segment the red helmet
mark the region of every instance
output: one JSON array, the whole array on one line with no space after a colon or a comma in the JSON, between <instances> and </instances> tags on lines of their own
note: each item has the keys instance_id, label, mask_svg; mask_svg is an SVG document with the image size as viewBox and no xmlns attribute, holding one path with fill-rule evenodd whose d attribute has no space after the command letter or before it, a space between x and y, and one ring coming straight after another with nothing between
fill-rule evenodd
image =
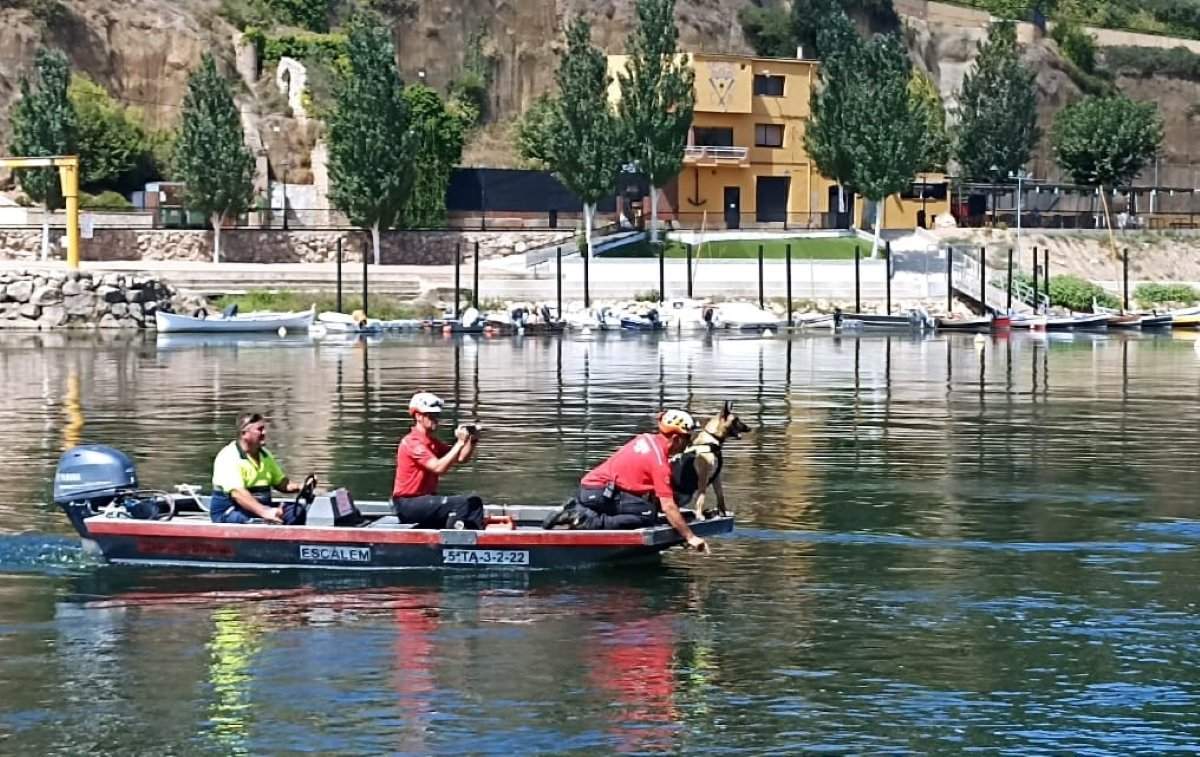
<instances>
[{"instance_id":1,"label":"red helmet","mask_svg":"<svg viewBox=\"0 0 1200 757\"><path fill-rule=\"evenodd\" d=\"M696 429L697 425L692 416L683 410L669 409L661 412L658 416L658 428L661 433L668 436L689 434Z\"/></svg>"}]
</instances>

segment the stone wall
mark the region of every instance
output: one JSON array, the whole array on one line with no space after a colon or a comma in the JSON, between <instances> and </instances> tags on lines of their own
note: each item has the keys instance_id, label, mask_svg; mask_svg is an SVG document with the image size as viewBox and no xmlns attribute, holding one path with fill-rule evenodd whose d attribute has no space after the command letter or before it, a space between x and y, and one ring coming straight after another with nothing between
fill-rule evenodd
<instances>
[{"instance_id":1,"label":"stone wall","mask_svg":"<svg viewBox=\"0 0 1200 757\"><path fill-rule=\"evenodd\" d=\"M170 286L150 276L132 274L49 271L0 271L0 329L42 329L73 328L136 329L154 325L154 312L172 301L177 294Z\"/></svg>"},{"instance_id":2,"label":"stone wall","mask_svg":"<svg viewBox=\"0 0 1200 757\"><path fill-rule=\"evenodd\" d=\"M478 240L482 260L522 252L530 248L566 242L575 235L571 229L557 230L463 231L390 231L381 233L381 262L385 264L444 265L453 263L456 246L461 247L464 260L470 258ZM340 231L229 229L221 233L221 261L242 263L315 263L336 261L338 239L343 243L343 261L362 261L361 253L371 251L369 234L356 231ZM92 239L81 240L81 258L86 261L143 260L178 260L207 262L212 259L212 231L184 230L101 229L97 228ZM0 260L38 260L41 248L41 229L0 229ZM59 244L63 229L51 229L51 256L61 260L66 253Z\"/></svg>"}]
</instances>

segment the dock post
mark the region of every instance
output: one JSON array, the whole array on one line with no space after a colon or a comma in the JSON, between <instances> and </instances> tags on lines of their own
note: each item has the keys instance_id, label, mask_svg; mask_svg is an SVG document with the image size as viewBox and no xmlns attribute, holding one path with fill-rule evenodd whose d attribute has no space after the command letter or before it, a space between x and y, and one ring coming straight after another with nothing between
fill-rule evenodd
<instances>
[{"instance_id":1,"label":"dock post","mask_svg":"<svg viewBox=\"0 0 1200 757\"><path fill-rule=\"evenodd\" d=\"M1013 272L1013 250L1011 247L1008 252L1007 265L1007 279L1006 288L1007 292L1006 307L1006 312L1011 314L1012 308L1012 294Z\"/></svg>"},{"instance_id":2,"label":"dock post","mask_svg":"<svg viewBox=\"0 0 1200 757\"><path fill-rule=\"evenodd\" d=\"M456 321L461 320L461 241L458 241L455 247L454 282L455 299L454 310L454 316Z\"/></svg>"},{"instance_id":3,"label":"dock post","mask_svg":"<svg viewBox=\"0 0 1200 757\"><path fill-rule=\"evenodd\" d=\"M1032 281L1033 291L1032 298L1033 300L1032 305L1034 313L1040 312L1038 294L1039 296L1039 290L1038 275L1039 271L1038 260L1038 255L1036 247L1033 247L1033 271Z\"/></svg>"},{"instance_id":4,"label":"dock post","mask_svg":"<svg viewBox=\"0 0 1200 757\"><path fill-rule=\"evenodd\" d=\"M891 269L892 263L890 251L890 241L885 243L884 251L886 294L886 309L885 314L891 315Z\"/></svg>"},{"instance_id":5,"label":"dock post","mask_svg":"<svg viewBox=\"0 0 1200 757\"><path fill-rule=\"evenodd\" d=\"M689 299L693 297L692 262L692 244L686 244L687 284L687 296Z\"/></svg>"},{"instance_id":6,"label":"dock post","mask_svg":"<svg viewBox=\"0 0 1200 757\"><path fill-rule=\"evenodd\" d=\"M473 283L472 306L478 310L479 305L479 276L480 254L480 245L477 239L474 245L474 264Z\"/></svg>"},{"instance_id":7,"label":"dock post","mask_svg":"<svg viewBox=\"0 0 1200 757\"><path fill-rule=\"evenodd\" d=\"M560 321L564 319L562 304L562 250L560 245L556 249L556 284L557 316Z\"/></svg>"},{"instance_id":8,"label":"dock post","mask_svg":"<svg viewBox=\"0 0 1200 757\"><path fill-rule=\"evenodd\" d=\"M665 285L665 251L666 245L664 243L659 245L658 249L659 265L659 294L660 302L665 302L666 298Z\"/></svg>"},{"instance_id":9,"label":"dock post","mask_svg":"<svg viewBox=\"0 0 1200 757\"><path fill-rule=\"evenodd\" d=\"M953 247L947 245L946 252L946 273L947 295L947 316L953 314L953 270L952 266L953 260Z\"/></svg>"},{"instance_id":10,"label":"dock post","mask_svg":"<svg viewBox=\"0 0 1200 757\"><path fill-rule=\"evenodd\" d=\"M981 246L979 263L980 273L980 294L979 299L981 310L981 315L986 315L988 307L986 299L986 247Z\"/></svg>"},{"instance_id":11,"label":"dock post","mask_svg":"<svg viewBox=\"0 0 1200 757\"><path fill-rule=\"evenodd\" d=\"M787 321L788 327L792 326L793 311L792 300L792 268L791 245L789 242L785 248L786 291Z\"/></svg>"},{"instance_id":12,"label":"dock post","mask_svg":"<svg viewBox=\"0 0 1200 757\"><path fill-rule=\"evenodd\" d=\"M368 254L366 237L364 235L364 241L362 253L362 309L365 317L368 312Z\"/></svg>"},{"instance_id":13,"label":"dock post","mask_svg":"<svg viewBox=\"0 0 1200 757\"><path fill-rule=\"evenodd\" d=\"M1050 287L1050 278L1049 265L1050 259L1048 246L1043 251L1043 257L1044 261L1043 268L1043 274L1044 288L1048 303L1047 308L1047 312L1049 312L1051 292Z\"/></svg>"},{"instance_id":14,"label":"dock post","mask_svg":"<svg viewBox=\"0 0 1200 757\"><path fill-rule=\"evenodd\" d=\"M760 309L763 309L765 305L764 292L764 249L762 244L758 244L758 283L759 305Z\"/></svg>"},{"instance_id":15,"label":"dock post","mask_svg":"<svg viewBox=\"0 0 1200 757\"><path fill-rule=\"evenodd\" d=\"M855 313L861 313L861 285L860 262L860 247L856 244L854 250L854 259L855 263L854 267L855 277Z\"/></svg>"},{"instance_id":16,"label":"dock post","mask_svg":"<svg viewBox=\"0 0 1200 757\"><path fill-rule=\"evenodd\" d=\"M586 308L590 308L590 292L589 269L589 264L591 255L590 248L585 246L586 248L582 255L583 271L584 304Z\"/></svg>"},{"instance_id":17,"label":"dock post","mask_svg":"<svg viewBox=\"0 0 1200 757\"><path fill-rule=\"evenodd\" d=\"M1129 253L1128 248L1124 248L1122 257L1123 267L1123 312L1129 311L1129 268L1128 263Z\"/></svg>"},{"instance_id":18,"label":"dock post","mask_svg":"<svg viewBox=\"0 0 1200 757\"><path fill-rule=\"evenodd\" d=\"M336 245L337 261L336 272L336 312L343 312L343 301L342 294L343 290L342 267L343 259L342 238L339 237Z\"/></svg>"}]
</instances>

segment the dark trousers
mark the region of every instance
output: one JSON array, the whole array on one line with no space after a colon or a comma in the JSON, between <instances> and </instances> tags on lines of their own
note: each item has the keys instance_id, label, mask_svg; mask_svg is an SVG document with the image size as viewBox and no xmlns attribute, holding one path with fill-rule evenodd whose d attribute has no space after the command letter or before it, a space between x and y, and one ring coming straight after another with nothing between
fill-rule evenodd
<instances>
[{"instance_id":1,"label":"dark trousers","mask_svg":"<svg viewBox=\"0 0 1200 757\"><path fill-rule=\"evenodd\" d=\"M585 517L580 528L591 530L611 530L632 529L653 526L657 523L658 507L646 498L618 490L614 492L612 497L606 497L604 487L586 487L580 486L576 498L577 507L582 510Z\"/></svg>"},{"instance_id":2,"label":"dark trousers","mask_svg":"<svg viewBox=\"0 0 1200 757\"><path fill-rule=\"evenodd\" d=\"M466 529L481 530L484 526L484 507L482 499L477 495L433 495L413 497L392 497L393 511L402 523L414 523L418 529L455 529L460 521Z\"/></svg>"}]
</instances>

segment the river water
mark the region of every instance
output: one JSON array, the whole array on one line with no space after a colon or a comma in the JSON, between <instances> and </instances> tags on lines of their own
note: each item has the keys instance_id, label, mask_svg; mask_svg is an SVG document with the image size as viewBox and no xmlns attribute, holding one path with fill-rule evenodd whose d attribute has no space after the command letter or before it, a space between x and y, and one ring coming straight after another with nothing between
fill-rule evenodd
<instances>
[{"instance_id":1,"label":"river water","mask_svg":"<svg viewBox=\"0 0 1200 757\"><path fill-rule=\"evenodd\" d=\"M229 754L326 753L494 754L660 752L699 754L1125 754L1200 750L1200 475L1197 471L1199 353L1184 335L989 339L978 345L970 336L830 338L658 337L616 334L558 339L388 338L373 344L299 339L228 340L0 335L0 463L8 476L0 497L0 752L19 754ZM440 393L456 418L485 426L479 461L444 478L443 489L479 489L498 502L557 501L595 463L668 404L708 415L727 398L755 432L727 448L726 486L739 526L705 557L673 550L659 565L631 570L534 574L255 575L102 567L83 554L64 517L47 502L56 456L80 440L113 444L134 455L144 484L203 483L240 410L262 410L270 416L269 445L294 476L311 470L367 499L387 496L407 398L418 388Z\"/></svg>"}]
</instances>

